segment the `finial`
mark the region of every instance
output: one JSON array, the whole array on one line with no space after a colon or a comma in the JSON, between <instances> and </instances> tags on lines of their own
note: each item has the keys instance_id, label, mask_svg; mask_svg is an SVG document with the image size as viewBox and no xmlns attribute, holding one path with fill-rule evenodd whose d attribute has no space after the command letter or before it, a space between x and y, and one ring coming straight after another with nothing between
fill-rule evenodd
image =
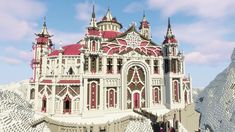
<instances>
[{"instance_id":1,"label":"finial","mask_svg":"<svg viewBox=\"0 0 235 132\"><path fill-rule=\"evenodd\" d=\"M171 28L170 19L170 17L168 17L168 28Z\"/></svg>"},{"instance_id":2,"label":"finial","mask_svg":"<svg viewBox=\"0 0 235 132\"><path fill-rule=\"evenodd\" d=\"M46 26L46 16L44 16L43 19L43 26Z\"/></svg>"},{"instance_id":3,"label":"finial","mask_svg":"<svg viewBox=\"0 0 235 132\"><path fill-rule=\"evenodd\" d=\"M92 17L93 18L95 18L95 5L93 4Z\"/></svg>"},{"instance_id":4,"label":"finial","mask_svg":"<svg viewBox=\"0 0 235 132\"><path fill-rule=\"evenodd\" d=\"M145 10L143 10L143 18L146 17L145 14Z\"/></svg>"}]
</instances>

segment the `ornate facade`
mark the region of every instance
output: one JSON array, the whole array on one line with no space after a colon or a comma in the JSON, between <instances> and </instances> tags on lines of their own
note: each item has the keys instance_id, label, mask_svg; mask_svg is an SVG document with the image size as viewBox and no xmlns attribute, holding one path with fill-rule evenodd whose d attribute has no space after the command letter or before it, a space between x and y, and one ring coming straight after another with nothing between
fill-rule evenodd
<instances>
[{"instance_id":1,"label":"ornate facade","mask_svg":"<svg viewBox=\"0 0 235 132\"><path fill-rule=\"evenodd\" d=\"M43 27L41 33L36 34L37 37L33 46L34 56L32 62L33 76L30 82L30 88L28 91L28 98L34 105L34 110L52 114L77 114L82 115L94 113L95 115L110 112L121 112L130 111L134 108L145 108L151 110L161 108L166 108L170 109L177 108L182 108L186 105L192 103L192 93L191 78L185 76L185 71L184 56L178 49L178 42L172 32L170 21L168 19L168 26L166 36L162 44L158 44L152 41L151 36L151 31L149 23L144 15L138 31L133 23L126 31L121 31L122 24L118 22L116 18L112 16L109 9L101 21L97 22L93 6L92 17L86 33L83 39L76 43L65 46L58 49L53 49L52 37L47 30L46 22L44 21Z\"/></svg>"}]
</instances>

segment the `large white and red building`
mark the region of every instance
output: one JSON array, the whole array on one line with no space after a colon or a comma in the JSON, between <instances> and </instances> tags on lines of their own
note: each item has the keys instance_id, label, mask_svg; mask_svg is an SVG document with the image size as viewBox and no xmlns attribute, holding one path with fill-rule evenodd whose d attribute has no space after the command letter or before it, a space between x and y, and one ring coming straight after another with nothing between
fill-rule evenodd
<instances>
[{"instance_id":1,"label":"large white and red building","mask_svg":"<svg viewBox=\"0 0 235 132\"><path fill-rule=\"evenodd\" d=\"M152 41L150 25L144 14L138 30L133 23L126 31L121 32L122 24L118 22L116 18L112 16L109 9L101 21L97 22L95 17L94 6L93 8L92 17L86 33L83 39L78 42L57 49L53 49L52 36L48 33L45 20L41 33L36 34L37 37L33 46L34 55L32 60L33 76L30 82L30 87L28 91L28 98L33 104L35 110L51 114L73 114L82 115L88 113L92 113L121 112L130 111L134 108L143 108L151 110L155 109L166 108L170 109L177 108L182 108L186 105L192 103L192 93L191 78L185 76L185 71L184 56L178 49L179 44L172 32L170 21L168 19L168 26L166 36L162 44L158 44Z\"/></svg>"}]
</instances>

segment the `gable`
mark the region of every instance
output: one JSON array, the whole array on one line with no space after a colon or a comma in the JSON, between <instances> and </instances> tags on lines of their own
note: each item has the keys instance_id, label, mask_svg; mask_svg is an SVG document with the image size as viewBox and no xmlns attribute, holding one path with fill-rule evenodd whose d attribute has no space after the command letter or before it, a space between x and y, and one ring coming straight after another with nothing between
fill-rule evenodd
<instances>
[{"instance_id":1,"label":"gable","mask_svg":"<svg viewBox=\"0 0 235 132\"><path fill-rule=\"evenodd\" d=\"M145 38L139 33L134 29L130 30L130 29L128 30L122 34L118 35L116 38L106 42L103 42L101 45L101 49L106 53L110 55L115 54L119 54L121 55L126 54L132 51L134 51L142 55L151 56L157 56L161 55L161 47L155 44L150 40Z\"/></svg>"}]
</instances>

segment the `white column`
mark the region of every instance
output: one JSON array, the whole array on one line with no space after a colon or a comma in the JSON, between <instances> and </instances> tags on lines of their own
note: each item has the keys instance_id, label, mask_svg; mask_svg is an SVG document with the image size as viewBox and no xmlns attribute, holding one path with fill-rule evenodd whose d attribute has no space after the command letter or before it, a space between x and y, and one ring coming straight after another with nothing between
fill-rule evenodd
<instances>
[{"instance_id":1,"label":"white column","mask_svg":"<svg viewBox=\"0 0 235 132\"><path fill-rule=\"evenodd\" d=\"M106 74L107 70L107 65L106 67L107 63L107 58L108 57L104 56L102 58L102 73L105 74Z\"/></svg>"},{"instance_id":2,"label":"white column","mask_svg":"<svg viewBox=\"0 0 235 132\"><path fill-rule=\"evenodd\" d=\"M150 74L153 74L154 72L153 65L154 67L154 61L152 57L150 60Z\"/></svg>"},{"instance_id":3,"label":"white column","mask_svg":"<svg viewBox=\"0 0 235 132\"><path fill-rule=\"evenodd\" d=\"M84 85L83 97L84 101L83 99L83 112L87 111L88 110L87 107L87 95L88 97L87 92L88 91L87 88L88 90L87 86L88 82L87 79L84 79L84 83L83 87Z\"/></svg>"},{"instance_id":4,"label":"white column","mask_svg":"<svg viewBox=\"0 0 235 132\"><path fill-rule=\"evenodd\" d=\"M120 88L122 87L118 86L117 89L117 95L116 93L117 97L117 106L116 106L118 109L122 109L120 108L119 108L120 100L120 95L122 95L118 92L120 92Z\"/></svg>"},{"instance_id":5,"label":"white column","mask_svg":"<svg viewBox=\"0 0 235 132\"><path fill-rule=\"evenodd\" d=\"M100 90L99 96L100 95L99 97L101 98L99 99L100 101L99 104L100 102L99 110L103 110L104 109L103 105L104 106L103 102L105 101L102 101L106 99L103 98L104 91L103 86L103 80L101 77L100 82L100 88L99 86Z\"/></svg>"},{"instance_id":6,"label":"white column","mask_svg":"<svg viewBox=\"0 0 235 132\"><path fill-rule=\"evenodd\" d=\"M51 114L55 114L55 90L56 86L55 83L53 83L52 88L52 109Z\"/></svg>"},{"instance_id":7,"label":"white column","mask_svg":"<svg viewBox=\"0 0 235 132\"><path fill-rule=\"evenodd\" d=\"M80 58L80 75L84 73L84 62L85 64L84 59L84 55L85 54L81 53Z\"/></svg>"},{"instance_id":8,"label":"white column","mask_svg":"<svg viewBox=\"0 0 235 132\"><path fill-rule=\"evenodd\" d=\"M88 58L88 73L91 73L91 59L89 55Z\"/></svg>"},{"instance_id":9,"label":"white column","mask_svg":"<svg viewBox=\"0 0 235 132\"><path fill-rule=\"evenodd\" d=\"M104 97L104 102L103 100L104 104L104 109L107 109L106 102L106 100L107 96L106 98L107 93L106 95L107 87L104 87L104 93L105 93L103 97Z\"/></svg>"},{"instance_id":10,"label":"white column","mask_svg":"<svg viewBox=\"0 0 235 132\"><path fill-rule=\"evenodd\" d=\"M113 60L113 68L114 72L112 73L117 74L117 57L114 57Z\"/></svg>"},{"instance_id":11,"label":"white column","mask_svg":"<svg viewBox=\"0 0 235 132\"><path fill-rule=\"evenodd\" d=\"M99 57L96 57L96 73L100 72L99 71Z\"/></svg>"},{"instance_id":12,"label":"white column","mask_svg":"<svg viewBox=\"0 0 235 132\"><path fill-rule=\"evenodd\" d=\"M34 108L36 111L40 111L39 105L40 107L39 102L39 96L38 98L39 94L38 89L39 86L37 82L35 84L35 95L34 104L35 104Z\"/></svg>"}]
</instances>

